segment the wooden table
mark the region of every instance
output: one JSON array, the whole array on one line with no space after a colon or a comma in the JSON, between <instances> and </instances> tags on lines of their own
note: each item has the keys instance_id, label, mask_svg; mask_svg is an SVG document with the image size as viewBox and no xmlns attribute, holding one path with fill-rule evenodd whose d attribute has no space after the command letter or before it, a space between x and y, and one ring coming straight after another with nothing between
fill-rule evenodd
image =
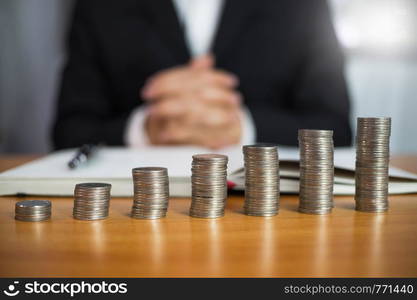
<instances>
[{"instance_id":1,"label":"wooden table","mask_svg":"<svg viewBox=\"0 0 417 300\"><path fill-rule=\"evenodd\" d=\"M190 202L188 198L171 199L168 217L160 220L136 220L129 217L132 200L125 198L113 198L109 219L101 221L77 221L71 217L73 198L49 198L53 203L53 215L50 221L34 223L14 221L14 203L23 198L9 197L0 197L0 277L75 276L81 277L119 276L136 277L147 276L300 276L305 277L340 276L392 276L396 277L417 276L417 195L390 196L391 211L381 214L362 213L354 210L353 197L336 197L334 213L326 216L305 215L297 212L298 200L296 196L282 196L280 215L267 218L245 216L242 212L243 196L229 196L225 218L211 220L191 218L187 215ZM6 157L0 160L0 171L29 159L24 157ZM417 171L417 156L393 160L396 165L404 165L410 170Z\"/></svg>"}]
</instances>

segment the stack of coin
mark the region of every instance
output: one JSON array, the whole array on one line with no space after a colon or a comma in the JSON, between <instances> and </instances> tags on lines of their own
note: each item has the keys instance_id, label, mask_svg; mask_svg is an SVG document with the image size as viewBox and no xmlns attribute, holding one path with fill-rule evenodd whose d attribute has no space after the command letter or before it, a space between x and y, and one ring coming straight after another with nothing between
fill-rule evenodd
<instances>
[{"instance_id":1,"label":"stack of coin","mask_svg":"<svg viewBox=\"0 0 417 300\"><path fill-rule=\"evenodd\" d=\"M80 220L95 220L104 219L108 217L110 201L111 196L110 195L111 185L104 183L82 183L76 185L74 192L74 198L73 217Z\"/></svg>"},{"instance_id":2,"label":"stack of coin","mask_svg":"<svg viewBox=\"0 0 417 300\"><path fill-rule=\"evenodd\" d=\"M20 201L16 203L15 208L15 219L22 221L41 221L48 220L51 215L51 202L47 200L23 200L25 201Z\"/></svg>"},{"instance_id":3,"label":"stack of coin","mask_svg":"<svg viewBox=\"0 0 417 300\"><path fill-rule=\"evenodd\" d=\"M169 199L169 185L168 172L166 168L158 167L141 167L139 168L134 168L132 171L134 187L134 198L131 216L138 219L156 219L165 217L167 212Z\"/></svg>"},{"instance_id":4,"label":"stack of coin","mask_svg":"<svg viewBox=\"0 0 417 300\"><path fill-rule=\"evenodd\" d=\"M356 209L360 211L373 212L382 212L388 210L388 195L389 173L389 157L390 155L389 146L391 127L391 118L385 117L381 118L357 118L356 155L356 170L355 174L356 188L355 197Z\"/></svg>"},{"instance_id":5,"label":"stack of coin","mask_svg":"<svg viewBox=\"0 0 417 300\"><path fill-rule=\"evenodd\" d=\"M190 209L190 216L204 218L215 218L224 216L224 212L227 198L227 169L228 157L224 155L212 154L201 154L193 156L192 167L192 201Z\"/></svg>"},{"instance_id":6,"label":"stack of coin","mask_svg":"<svg viewBox=\"0 0 417 300\"><path fill-rule=\"evenodd\" d=\"M253 216L273 216L279 213L279 199L280 195L279 182L279 166L278 149L276 145L264 144L256 144L254 145L247 145L243 147L245 175L245 199L244 210L245 214Z\"/></svg>"},{"instance_id":7,"label":"stack of coin","mask_svg":"<svg viewBox=\"0 0 417 300\"><path fill-rule=\"evenodd\" d=\"M300 152L300 172L299 211L304 213L315 214L325 214L330 213L333 207L333 194L334 172L334 156L333 131L329 130L311 130L303 129L298 131L298 136Z\"/></svg>"}]
</instances>

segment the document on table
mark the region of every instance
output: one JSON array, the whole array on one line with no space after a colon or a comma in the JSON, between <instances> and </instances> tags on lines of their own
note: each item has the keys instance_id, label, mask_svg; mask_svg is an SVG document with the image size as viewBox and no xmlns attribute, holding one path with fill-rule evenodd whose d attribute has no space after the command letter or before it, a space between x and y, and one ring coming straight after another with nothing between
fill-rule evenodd
<instances>
[{"instance_id":1,"label":"document on table","mask_svg":"<svg viewBox=\"0 0 417 300\"><path fill-rule=\"evenodd\" d=\"M54 152L44 157L7 171L0 173L0 195L13 195L18 194L37 195L72 196L75 184L83 182L103 182L112 183L112 196L133 196L133 190L131 170L135 167L148 166L156 166L167 167L170 179L170 196L191 196L191 167L192 155L200 153L218 153L227 155L229 159L228 169L229 173L228 179L234 183L234 188L238 190L244 190L243 156L241 147L231 147L216 151L195 147L145 147L141 149L133 149L117 147L111 147L101 148L92 159L73 170L68 168L67 163L74 154L75 149L71 149ZM354 149L350 148L335 149L335 183L334 190L335 194L344 194L349 195L354 193L354 177L355 155ZM299 186L298 149L289 147L279 147L280 165L280 187L282 193L298 193ZM390 193L408 193L417 192L417 175L395 168L390 168Z\"/></svg>"}]
</instances>

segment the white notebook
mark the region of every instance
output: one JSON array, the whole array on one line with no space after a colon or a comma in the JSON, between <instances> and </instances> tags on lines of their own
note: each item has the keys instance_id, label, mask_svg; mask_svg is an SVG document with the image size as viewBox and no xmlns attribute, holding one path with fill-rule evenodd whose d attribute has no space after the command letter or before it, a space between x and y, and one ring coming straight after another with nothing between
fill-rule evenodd
<instances>
[{"instance_id":1,"label":"white notebook","mask_svg":"<svg viewBox=\"0 0 417 300\"><path fill-rule=\"evenodd\" d=\"M167 167L170 179L170 196L191 196L191 163L193 154L204 153L219 153L228 155L229 159L228 169L229 173L228 180L234 183L234 189L240 190L244 189L243 155L240 147L231 147L218 151L214 151L196 147L148 147L138 150L114 147L100 148L92 159L75 170L71 170L67 167L67 163L73 156L76 150L72 149L54 152L42 158L4 172L0 174L0 195L13 195L17 194L55 196L72 196L75 184L83 182L103 182L112 183L112 196L133 196L131 169L135 167L146 166L158 166ZM334 194L349 195L354 194L354 176L355 154L354 149L348 148L343 148L335 150L335 179ZM282 193L298 193L299 188L298 153L298 148L279 147L280 165L280 187ZM390 168L390 194L412 193L417 192L417 175L395 168Z\"/></svg>"}]
</instances>

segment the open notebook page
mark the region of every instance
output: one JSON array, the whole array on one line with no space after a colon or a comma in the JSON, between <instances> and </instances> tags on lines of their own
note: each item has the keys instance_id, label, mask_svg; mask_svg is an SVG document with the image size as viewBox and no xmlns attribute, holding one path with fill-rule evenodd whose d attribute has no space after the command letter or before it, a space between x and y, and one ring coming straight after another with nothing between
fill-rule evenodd
<instances>
[{"instance_id":1,"label":"open notebook page","mask_svg":"<svg viewBox=\"0 0 417 300\"><path fill-rule=\"evenodd\" d=\"M243 158L242 151L240 146L236 146L214 151L203 148L195 147L147 147L139 150L117 147L108 147L100 149L93 158L76 169L70 170L67 166L67 162L73 157L75 150L73 149L60 151L52 153L45 157L40 159L10 170L0 174L0 179L10 178L18 178L23 179L38 178L127 178L131 178L131 169L135 167L148 166L156 166L167 167L169 172L170 177L187 177L191 176L191 167L192 155L200 153L219 153L228 155L229 159L228 170L231 173L243 167ZM335 150L335 167L342 168L348 170L353 171L355 167L355 153L353 148L341 148ZM280 147L279 152L280 160L297 161L299 156L298 149L294 147ZM395 168L390 168L390 176L417 179L417 175ZM288 170L285 175L291 177L298 177L298 170Z\"/></svg>"}]
</instances>

